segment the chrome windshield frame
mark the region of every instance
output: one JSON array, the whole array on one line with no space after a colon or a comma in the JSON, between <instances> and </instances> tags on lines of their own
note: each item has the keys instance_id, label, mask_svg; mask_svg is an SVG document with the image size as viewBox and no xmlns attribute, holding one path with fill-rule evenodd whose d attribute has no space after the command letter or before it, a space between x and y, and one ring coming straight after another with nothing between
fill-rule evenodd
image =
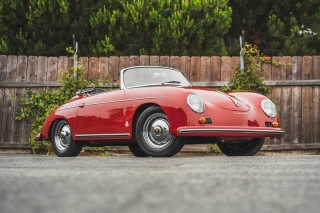
<instances>
[{"instance_id":1,"label":"chrome windshield frame","mask_svg":"<svg viewBox=\"0 0 320 213\"><path fill-rule=\"evenodd\" d=\"M124 83L124 74L127 70L141 68L156 68L167 69L179 72L181 73L189 84L190 86L192 85L189 81L180 70L168 67L160 66L131 66L133 67L128 67L121 70L120 73L120 89L124 90L133 88L137 88L153 86L160 86L160 84L148 84L136 86L126 87ZM178 84L173 84L171 85L175 85L179 86Z\"/></svg>"}]
</instances>

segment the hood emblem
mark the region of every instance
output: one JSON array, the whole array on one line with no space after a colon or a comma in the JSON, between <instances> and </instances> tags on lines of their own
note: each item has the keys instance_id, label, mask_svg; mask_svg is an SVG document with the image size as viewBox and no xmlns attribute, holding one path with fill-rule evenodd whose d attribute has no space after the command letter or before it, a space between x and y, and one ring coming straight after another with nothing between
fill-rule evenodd
<instances>
[{"instance_id":1,"label":"hood emblem","mask_svg":"<svg viewBox=\"0 0 320 213\"><path fill-rule=\"evenodd\" d=\"M129 122L127 121L126 120L125 127L128 127L129 126Z\"/></svg>"}]
</instances>

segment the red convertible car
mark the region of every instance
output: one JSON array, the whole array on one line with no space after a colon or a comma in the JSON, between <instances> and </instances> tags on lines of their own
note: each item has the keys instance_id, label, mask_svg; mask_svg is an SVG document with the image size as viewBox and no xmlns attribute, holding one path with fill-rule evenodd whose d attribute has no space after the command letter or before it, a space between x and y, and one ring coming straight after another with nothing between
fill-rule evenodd
<instances>
[{"instance_id":1,"label":"red convertible car","mask_svg":"<svg viewBox=\"0 0 320 213\"><path fill-rule=\"evenodd\" d=\"M37 140L51 140L54 151L59 157L77 156L84 145L89 146L96 146L117 145L128 146L133 155L140 157L168 157L177 154L185 144L197 144L216 143L222 152L229 156L246 156L255 155L263 145L265 137L280 138L286 133L279 127L276 107L268 98L260 94L244 92L230 93L217 92L192 86L180 71L172 68L156 66L138 66L122 69L120 75L120 90L103 91L92 88L79 91L66 103L58 108L46 119L41 133L37 136Z\"/></svg>"}]
</instances>

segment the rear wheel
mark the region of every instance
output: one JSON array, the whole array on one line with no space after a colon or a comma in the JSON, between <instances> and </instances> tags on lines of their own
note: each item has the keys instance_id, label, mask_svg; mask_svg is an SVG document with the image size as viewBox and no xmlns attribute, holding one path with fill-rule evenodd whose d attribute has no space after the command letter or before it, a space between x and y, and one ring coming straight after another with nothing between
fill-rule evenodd
<instances>
[{"instance_id":1,"label":"rear wheel","mask_svg":"<svg viewBox=\"0 0 320 213\"><path fill-rule=\"evenodd\" d=\"M78 155L82 149L83 143L80 141L77 142L73 140L70 126L66 120L59 120L55 122L51 132L51 140L53 149L56 155L60 157L74 157Z\"/></svg>"},{"instance_id":2,"label":"rear wheel","mask_svg":"<svg viewBox=\"0 0 320 213\"><path fill-rule=\"evenodd\" d=\"M217 143L217 144L219 148L225 155L230 156L253 156L259 152L259 151L262 147L264 143L265 138L255 138L247 142L235 143Z\"/></svg>"},{"instance_id":3,"label":"rear wheel","mask_svg":"<svg viewBox=\"0 0 320 213\"><path fill-rule=\"evenodd\" d=\"M153 106L146 109L140 116L137 122L136 131L136 135L139 145L143 152L150 156L155 157L170 157L178 153L183 147L185 142L185 138L179 137L174 136L170 134L170 127L167 116L166 116L161 108L156 106Z\"/></svg>"}]
</instances>

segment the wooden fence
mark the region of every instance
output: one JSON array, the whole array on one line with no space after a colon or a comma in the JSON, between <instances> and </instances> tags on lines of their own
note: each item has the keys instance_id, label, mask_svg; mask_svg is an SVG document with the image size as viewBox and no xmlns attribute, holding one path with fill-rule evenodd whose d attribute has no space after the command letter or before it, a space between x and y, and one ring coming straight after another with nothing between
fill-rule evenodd
<instances>
[{"instance_id":1,"label":"wooden fence","mask_svg":"<svg viewBox=\"0 0 320 213\"><path fill-rule=\"evenodd\" d=\"M320 117L320 56L285 57L272 57L273 61L282 63L278 66L268 63L261 66L266 85L272 86L272 91L268 97L276 101L280 116L280 125L288 134L282 139L268 139L262 149L267 150L304 149L320 149L320 133L319 129ZM63 57L10 56L0 55L0 149L9 148L28 148L27 140L30 129L30 123L23 121L15 121L15 115L20 99L28 88L41 89L48 87L60 87L58 81L61 77L61 69L66 69L70 71L73 64L73 59L69 57ZM211 88L215 90L224 85L235 76L236 69L239 64L239 57L215 56L211 57L163 56L126 56L116 57L103 57L79 58L81 62L87 71L87 78L99 77L100 81L104 81L108 76L111 82L118 80L121 68L138 65L156 65L173 67L181 70L194 85Z\"/></svg>"}]
</instances>

